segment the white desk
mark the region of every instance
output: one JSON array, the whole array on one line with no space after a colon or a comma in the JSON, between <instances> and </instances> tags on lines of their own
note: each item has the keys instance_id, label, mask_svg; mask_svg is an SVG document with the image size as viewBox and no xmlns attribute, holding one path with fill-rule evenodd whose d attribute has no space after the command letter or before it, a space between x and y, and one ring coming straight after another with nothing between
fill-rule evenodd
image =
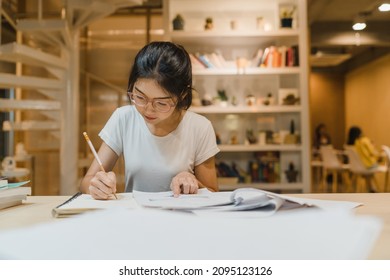
<instances>
[{"instance_id":1,"label":"white desk","mask_svg":"<svg viewBox=\"0 0 390 280\"><path fill-rule=\"evenodd\" d=\"M364 204L355 210L356 214L361 215L373 215L382 218L384 222L384 227L372 251L369 256L370 259L390 259L390 193L371 194L351 194L297 194L292 196L319 199L339 200L360 202ZM0 211L0 231L8 229L14 229L27 226L34 225L41 223L61 223L62 221L71 219L73 218L59 219L52 218L51 213L52 208L65 201L69 197L63 196L30 196L23 205L10 208ZM338 229L330 229L336 231ZM285 234L289 234L287 231Z\"/></svg>"}]
</instances>

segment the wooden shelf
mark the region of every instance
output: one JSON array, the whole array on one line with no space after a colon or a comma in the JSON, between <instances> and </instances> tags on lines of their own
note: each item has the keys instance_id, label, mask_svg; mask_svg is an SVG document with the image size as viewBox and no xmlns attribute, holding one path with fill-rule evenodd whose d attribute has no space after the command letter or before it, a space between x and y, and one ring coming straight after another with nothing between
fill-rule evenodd
<instances>
[{"instance_id":1,"label":"wooden shelf","mask_svg":"<svg viewBox=\"0 0 390 280\"><path fill-rule=\"evenodd\" d=\"M180 44L185 44L199 45L203 44L212 45L220 45L221 41L223 41L225 46L228 45L233 45L255 46L270 43L276 40L282 41L286 39L298 42L299 31L295 29L279 29L281 30L267 31L251 31L247 32L237 31L220 31L222 32L214 31L173 31L170 33L171 39Z\"/></svg>"},{"instance_id":2,"label":"wooden shelf","mask_svg":"<svg viewBox=\"0 0 390 280\"><path fill-rule=\"evenodd\" d=\"M211 105L211 106L192 107L188 109L196 113L203 114L247 114L270 113L297 113L301 111L301 106L297 105L286 105L264 106L229 106L225 107L219 106L215 106Z\"/></svg>"},{"instance_id":3,"label":"wooden shelf","mask_svg":"<svg viewBox=\"0 0 390 280\"><path fill-rule=\"evenodd\" d=\"M303 183L240 183L232 185L224 184L219 185L219 190L222 191L232 191L236 189L247 188L253 188L272 191L279 190L288 190L293 191L302 190L304 187Z\"/></svg>"},{"instance_id":4,"label":"wooden shelf","mask_svg":"<svg viewBox=\"0 0 390 280\"><path fill-rule=\"evenodd\" d=\"M300 67L276 67L272 68L260 67L251 67L243 69L239 69L235 67L230 68L211 68L197 69L193 69L193 74L198 76L207 75L207 76L212 75L283 75L300 74Z\"/></svg>"},{"instance_id":5,"label":"wooden shelf","mask_svg":"<svg viewBox=\"0 0 390 280\"><path fill-rule=\"evenodd\" d=\"M221 152L246 152L267 151L283 151L300 152L302 149L301 145L289 145L285 144L281 145L275 144L260 145L255 144L251 145L218 145L219 149L220 148Z\"/></svg>"}]
</instances>

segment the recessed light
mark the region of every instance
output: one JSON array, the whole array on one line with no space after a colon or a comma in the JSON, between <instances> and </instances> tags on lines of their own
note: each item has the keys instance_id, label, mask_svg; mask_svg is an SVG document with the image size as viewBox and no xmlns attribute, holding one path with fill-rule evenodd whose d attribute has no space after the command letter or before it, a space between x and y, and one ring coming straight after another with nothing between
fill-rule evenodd
<instances>
[{"instance_id":1,"label":"recessed light","mask_svg":"<svg viewBox=\"0 0 390 280\"><path fill-rule=\"evenodd\" d=\"M384 12L390 11L390 4L388 3L385 3L381 4L378 8L379 11Z\"/></svg>"},{"instance_id":2,"label":"recessed light","mask_svg":"<svg viewBox=\"0 0 390 280\"><path fill-rule=\"evenodd\" d=\"M358 31L362 30L366 28L366 23L364 22L359 21L361 22L354 22L353 27L352 25L353 30Z\"/></svg>"}]
</instances>

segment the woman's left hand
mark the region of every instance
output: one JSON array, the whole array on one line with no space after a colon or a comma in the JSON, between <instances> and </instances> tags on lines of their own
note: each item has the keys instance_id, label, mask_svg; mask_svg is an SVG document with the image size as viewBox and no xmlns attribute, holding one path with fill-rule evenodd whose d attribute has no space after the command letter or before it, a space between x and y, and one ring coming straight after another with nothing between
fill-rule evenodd
<instances>
[{"instance_id":1,"label":"woman's left hand","mask_svg":"<svg viewBox=\"0 0 390 280\"><path fill-rule=\"evenodd\" d=\"M182 172L178 174L172 179L170 187L175 197L179 196L180 193L185 194L194 194L198 193L199 185L198 181L194 175L189 172Z\"/></svg>"}]
</instances>

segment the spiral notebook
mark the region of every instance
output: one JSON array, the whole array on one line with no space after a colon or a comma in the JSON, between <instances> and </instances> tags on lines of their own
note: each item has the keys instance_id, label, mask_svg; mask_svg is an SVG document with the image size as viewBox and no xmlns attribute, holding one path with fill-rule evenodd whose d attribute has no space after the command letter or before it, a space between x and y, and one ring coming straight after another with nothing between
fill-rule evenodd
<instances>
[{"instance_id":1,"label":"spiral notebook","mask_svg":"<svg viewBox=\"0 0 390 280\"><path fill-rule=\"evenodd\" d=\"M132 197L132 193L121 193L117 194L117 199L113 200L97 200L93 199L91 195L78 192L70 198L63 203L52 209L52 217L65 217L71 215L79 214L84 212L97 210L117 208L127 208L131 209L137 206Z\"/></svg>"}]
</instances>

